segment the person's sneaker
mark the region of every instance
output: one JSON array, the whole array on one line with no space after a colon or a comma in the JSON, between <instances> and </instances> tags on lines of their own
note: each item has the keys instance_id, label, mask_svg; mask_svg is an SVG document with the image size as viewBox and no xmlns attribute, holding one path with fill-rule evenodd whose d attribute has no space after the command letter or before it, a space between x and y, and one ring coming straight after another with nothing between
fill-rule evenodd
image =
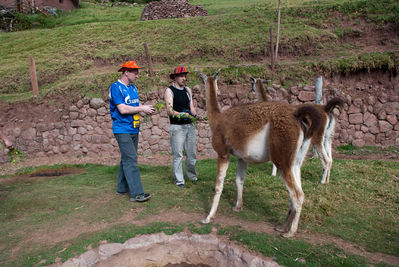
<instances>
[{"instance_id":1,"label":"person's sneaker","mask_svg":"<svg viewBox=\"0 0 399 267\"><path fill-rule=\"evenodd\" d=\"M131 197L130 200L132 202L144 202L151 198L151 194L145 193L138 195L135 197Z\"/></svg>"},{"instance_id":2,"label":"person's sneaker","mask_svg":"<svg viewBox=\"0 0 399 267\"><path fill-rule=\"evenodd\" d=\"M195 177L190 179L189 180L193 182L198 182L199 180L199 178Z\"/></svg>"},{"instance_id":3,"label":"person's sneaker","mask_svg":"<svg viewBox=\"0 0 399 267\"><path fill-rule=\"evenodd\" d=\"M118 192L117 190L116 194L119 195L124 195L130 193L128 192Z\"/></svg>"},{"instance_id":4,"label":"person's sneaker","mask_svg":"<svg viewBox=\"0 0 399 267\"><path fill-rule=\"evenodd\" d=\"M178 187L183 188L184 188L184 184L177 184Z\"/></svg>"}]
</instances>

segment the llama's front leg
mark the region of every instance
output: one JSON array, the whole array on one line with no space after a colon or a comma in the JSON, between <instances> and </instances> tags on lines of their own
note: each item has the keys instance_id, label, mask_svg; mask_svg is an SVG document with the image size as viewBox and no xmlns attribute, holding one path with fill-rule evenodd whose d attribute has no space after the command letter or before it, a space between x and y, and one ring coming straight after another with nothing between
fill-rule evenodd
<instances>
[{"instance_id":1,"label":"llama's front leg","mask_svg":"<svg viewBox=\"0 0 399 267\"><path fill-rule=\"evenodd\" d=\"M224 158L218 157L217 168L217 175L216 180L215 193L211 209L208 215L205 219L201 220L201 223L205 224L209 223L214 216L217 210L220 199L221 193L222 195L224 181L229 164L230 159L229 158Z\"/></svg>"},{"instance_id":2,"label":"llama's front leg","mask_svg":"<svg viewBox=\"0 0 399 267\"><path fill-rule=\"evenodd\" d=\"M248 163L241 159L238 160L236 175L236 179L237 197L236 204L233 208L233 211L238 211L242 210L243 204L243 197L242 199L243 191L243 187L246 176L247 166L248 168Z\"/></svg>"}]
</instances>

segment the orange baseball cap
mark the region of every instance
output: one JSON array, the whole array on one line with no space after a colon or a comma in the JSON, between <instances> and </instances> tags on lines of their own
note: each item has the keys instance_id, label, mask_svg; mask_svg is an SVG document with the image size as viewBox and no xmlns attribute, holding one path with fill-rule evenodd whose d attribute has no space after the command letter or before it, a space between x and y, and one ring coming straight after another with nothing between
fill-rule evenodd
<instances>
[{"instance_id":1,"label":"orange baseball cap","mask_svg":"<svg viewBox=\"0 0 399 267\"><path fill-rule=\"evenodd\" d=\"M135 61L128 61L124 63L123 63L121 67L118 71L119 72L121 72L125 70L137 69L141 69L143 67L139 67Z\"/></svg>"}]
</instances>

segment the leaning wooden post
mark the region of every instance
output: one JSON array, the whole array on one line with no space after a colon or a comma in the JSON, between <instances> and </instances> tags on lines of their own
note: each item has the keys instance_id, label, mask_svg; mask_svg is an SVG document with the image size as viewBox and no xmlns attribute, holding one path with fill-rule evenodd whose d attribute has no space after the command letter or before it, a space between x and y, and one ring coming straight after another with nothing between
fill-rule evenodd
<instances>
[{"instance_id":1,"label":"leaning wooden post","mask_svg":"<svg viewBox=\"0 0 399 267\"><path fill-rule=\"evenodd\" d=\"M142 44L144 45L147 61L149 69L149 73L150 77L153 77L154 75L152 64L151 56L149 51L149 47L148 47L147 43Z\"/></svg>"},{"instance_id":2,"label":"leaning wooden post","mask_svg":"<svg viewBox=\"0 0 399 267\"><path fill-rule=\"evenodd\" d=\"M36 70L35 63L34 59L32 55L29 56L30 62L30 67L31 83L32 89L35 97L37 97L39 92L38 85Z\"/></svg>"},{"instance_id":3,"label":"leaning wooden post","mask_svg":"<svg viewBox=\"0 0 399 267\"><path fill-rule=\"evenodd\" d=\"M271 64L271 68L274 72L274 52L273 37L273 29L274 28L270 27L270 50Z\"/></svg>"},{"instance_id":4,"label":"leaning wooden post","mask_svg":"<svg viewBox=\"0 0 399 267\"><path fill-rule=\"evenodd\" d=\"M278 61L278 54L279 42L280 26L280 14L281 4L281 0L279 0L278 3L278 15L277 28L276 41L275 56L275 60Z\"/></svg>"}]
</instances>

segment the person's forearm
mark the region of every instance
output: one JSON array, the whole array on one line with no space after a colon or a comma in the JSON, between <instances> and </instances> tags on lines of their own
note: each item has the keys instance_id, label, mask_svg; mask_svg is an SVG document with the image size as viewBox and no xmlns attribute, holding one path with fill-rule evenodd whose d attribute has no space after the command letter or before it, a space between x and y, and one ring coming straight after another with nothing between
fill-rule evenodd
<instances>
[{"instance_id":1,"label":"person's forearm","mask_svg":"<svg viewBox=\"0 0 399 267\"><path fill-rule=\"evenodd\" d=\"M192 115L194 116L198 115L196 110L193 104L192 103L191 101L190 106L190 110Z\"/></svg>"},{"instance_id":2,"label":"person's forearm","mask_svg":"<svg viewBox=\"0 0 399 267\"><path fill-rule=\"evenodd\" d=\"M173 105L167 98L166 102L167 110L167 114L172 117L175 117L179 115L181 113L179 112L174 110L173 107Z\"/></svg>"},{"instance_id":3,"label":"person's forearm","mask_svg":"<svg viewBox=\"0 0 399 267\"><path fill-rule=\"evenodd\" d=\"M181 113L177 111L176 111L171 108L170 110L169 108L168 115L174 117L175 117L179 115Z\"/></svg>"},{"instance_id":4,"label":"person's forearm","mask_svg":"<svg viewBox=\"0 0 399 267\"><path fill-rule=\"evenodd\" d=\"M120 113L124 115L129 114L135 114L143 111L141 106L134 106L122 105L117 107Z\"/></svg>"}]
</instances>

